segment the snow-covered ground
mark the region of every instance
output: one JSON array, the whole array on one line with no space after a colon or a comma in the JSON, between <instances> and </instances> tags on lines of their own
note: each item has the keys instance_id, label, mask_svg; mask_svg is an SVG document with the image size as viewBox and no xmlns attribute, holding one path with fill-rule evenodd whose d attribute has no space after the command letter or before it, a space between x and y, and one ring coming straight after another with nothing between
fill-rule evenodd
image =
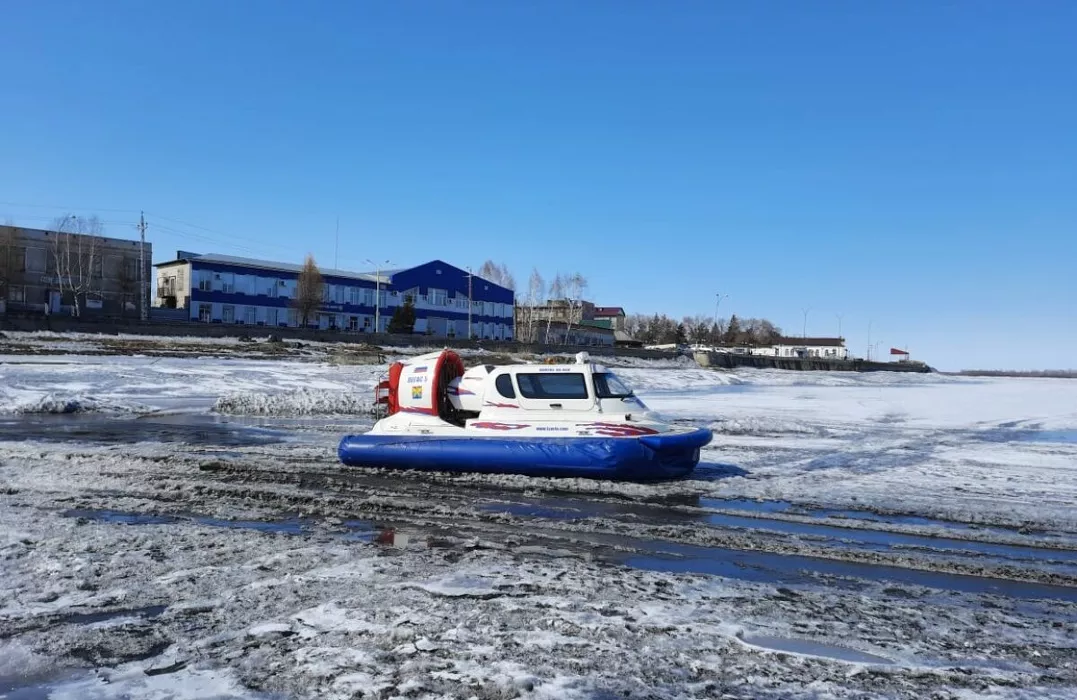
<instances>
[{"instance_id":1,"label":"snow-covered ground","mask_svg":"<svg viewBox=\"0 0 1077 700\"><path fill-rule=\"evenodd\" d=\"M610 698L614 697L849 698L1072 698L1077 688L1077 381L1029 379L968 379L936 375L711 371L681 361L618 369L650 406L673 418L712 426L717 436L691 479L650 485L469 475L357 473L335 462L338 436L369 426L369 398L385 367L313 361L26 355L0 358L0 697L18 698Z\"/></svg>"}]
</instances>

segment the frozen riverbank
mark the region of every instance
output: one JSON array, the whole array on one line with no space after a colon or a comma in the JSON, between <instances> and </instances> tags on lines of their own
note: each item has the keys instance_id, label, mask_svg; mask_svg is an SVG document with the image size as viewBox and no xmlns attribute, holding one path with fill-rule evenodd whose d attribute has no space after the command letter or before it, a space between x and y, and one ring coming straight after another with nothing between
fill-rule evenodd
<instances>
[{"instance_id":1,"label":"frozen riverbank","mask_svg":"<svg viewBox=\"0 0 1077 700\"><path fill-rule=\"evenodd\" d=\"M330 398L367 395L384 367L262 360L60 357L0 366L6 414L0 422L0 658L20 660L0 667L0 696L42 697L41 683L56 697L319 697L484 698L733 697L738 698L1071 697L1077 688L1077 587L1072 586L1077 569L1074 384L1041 380L971 380L942 377L715 372L691 367L619 369L652 406L678 419L710 424L718 435L692 479L648 485L512 477L421 475L343 470L333 456L338 435L370 424L361 406ZM34 403L46 396L93 399L93 413L44 416Z\"/></svg>"}]
</instances>

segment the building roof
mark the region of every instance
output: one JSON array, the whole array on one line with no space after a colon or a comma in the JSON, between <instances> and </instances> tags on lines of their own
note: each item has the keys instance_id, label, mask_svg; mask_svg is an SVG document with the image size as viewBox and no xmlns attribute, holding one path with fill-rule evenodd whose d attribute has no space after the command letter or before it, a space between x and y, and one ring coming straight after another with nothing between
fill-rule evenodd
<instances>
[{"instance_id":1,"label":"building roof","mask_svg":"<svg viewBox=\"0 0 1077 700\"><path fill-rule=\"evenodd\" d=\"M39 229L10 225L0 225L0 229L8 230L14 235L21 235L33 238L47 238L54 237L60 232L47 229ZM123 244L135 246L140 245L140 239L119 238L91 233L86 233L68 232L74 237L82 236L95 239L100 242L111 245L116 245ZM148 250L152 247L150 241L146 241L145 245Z\"/></svg>"},{"instance_id":2,"label":"building roof","mask_svg":"<svg viewBox=\"0 0 1077 700\"><path fill-rule=\"evenodd\" d=\"M626 316L625 310L621 307L613 306L615 307L595 307L594 312L594 316L598 317L621 316Z\"/></svg>"},{"instance_id":3,"label":"building roof","mask_svg":"<svg viewBox=\"0 0 1077 700\"><path fill-rule=\"evenodd\" d=\"M197 261L257 269L272 270L294 273L298 273L302 270L303 265L251 258L218 254L201 254L184 251L177 251L176 260L158 263L153 266L160 267L185 262ZM319 267L319 271L323 276L343 278L374 282L376 278L373 273L364 273ZM390 271L385 269L381 274L381 282L391 281L391 273L399 270Z\"/></svg>"},{"instance_id":4,"label":"building roof","mask_svg":"<svg viewBox=\"0 0 1077 700\"><path fill-rule=\"evenodd\" d=\"M843 347L845 344L845 338L819 337L783 337L778 338L773 344L775 345L798 346L835 347Z\"/></svg>"},{"instance_id":5,"label":"building roof","mask_svg":"<svg viewBox=\"0 0 1077 700\"><path fill-rule=\"evenodd\" d=\"M584 319L577 321L574 325L585 328L602 331L608 331L612 333L612 328L599 322Z\"/></svg>"}]
</instances>

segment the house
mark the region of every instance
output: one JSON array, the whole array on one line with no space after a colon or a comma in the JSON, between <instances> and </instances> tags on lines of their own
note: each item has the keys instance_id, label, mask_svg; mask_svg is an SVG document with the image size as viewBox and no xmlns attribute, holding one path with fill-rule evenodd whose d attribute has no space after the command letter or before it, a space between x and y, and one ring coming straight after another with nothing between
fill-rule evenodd
<instances>
[{"instance_id":1,"label":"house","mask_svg":"<svg viewBox=\"0 0 1077 700\"><path fill-rule=\"evenodd\" d=\"M151 278L150 266L152 247L150 243L95 235L0 225L0 311L44 313L46 305L51 313L72 313L77 293L80 314L137 317L140 313L139 261L144 259L143 278L147 284Z\"/></svg>"},{"instance_id":2,"label":"house","mask_svg":"<svg viewBox=\"0 0 1077 700\"><path fill-rule=\"evenodd\" d=\"M845 338L811 337L796 338L792 337L780 337L772 347L772 354L781 357L814 357L832 359L848 359L848 350L845 346Z\"/></svg>"},{"instance_id":3,"label":"house","mask_svg":"<svg viewBox=\"0 0 1077 700\"><path fill-rule=\"evenodd\" d=\"M626 315L625 310L621 307L594 307L593 314L593 320L604 323L616 331L625 332L626 328Z\"/></svg>"},{"instance_id":4,"label":"house","mask_svg":"<svg viewBox=\"0 0 1077 700\"><path fill-rule=\"evenodd\" d=\"M320 269L323 280L322 303L308 323L319 328L357 332L385 332L395 311L409 298L415 307L416 320L413 332L439 337L510 340L514 338L514 292L438 259L414 267L364 272L329 269ZM176 259L157 264L157 306L187 310L189 320L213 323L277 327L299 327L301 320L295 305L299 275L303 265L215 254L201 254L178 250Z\"/></svg>"}]
</instances>

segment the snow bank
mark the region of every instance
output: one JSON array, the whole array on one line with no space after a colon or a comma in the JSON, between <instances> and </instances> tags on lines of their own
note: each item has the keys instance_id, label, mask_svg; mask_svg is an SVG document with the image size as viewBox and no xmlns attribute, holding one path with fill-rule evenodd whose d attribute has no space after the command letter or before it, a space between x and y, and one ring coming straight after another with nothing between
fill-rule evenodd
<instances>
[{"instance_id":1,"label":"snow bank","mask_svg":"<svg viewBox=\"0 0 1077 700\"><path fill-rule=\"evenodd\" d=\"M152 408L137 402L122 402L79 394L23 392L0 389L0 414L14 414L18 415L43 414L110 413L122 414L147 413Z\"/></svg>"},{"instance_id":2,"label":"snow bank","mask_svg":"<svg viewBox=\"0 0 1077 700\"><path fill-rule=\"evenodd\" d=\"M323 415L359 415L374 414L373 396L369 393L360 394L351 392L300 389L278 393L236 392L218 398L213 407L214 412L232 415L254 415L284 417Z\"/></svg>"}]
</instances>

